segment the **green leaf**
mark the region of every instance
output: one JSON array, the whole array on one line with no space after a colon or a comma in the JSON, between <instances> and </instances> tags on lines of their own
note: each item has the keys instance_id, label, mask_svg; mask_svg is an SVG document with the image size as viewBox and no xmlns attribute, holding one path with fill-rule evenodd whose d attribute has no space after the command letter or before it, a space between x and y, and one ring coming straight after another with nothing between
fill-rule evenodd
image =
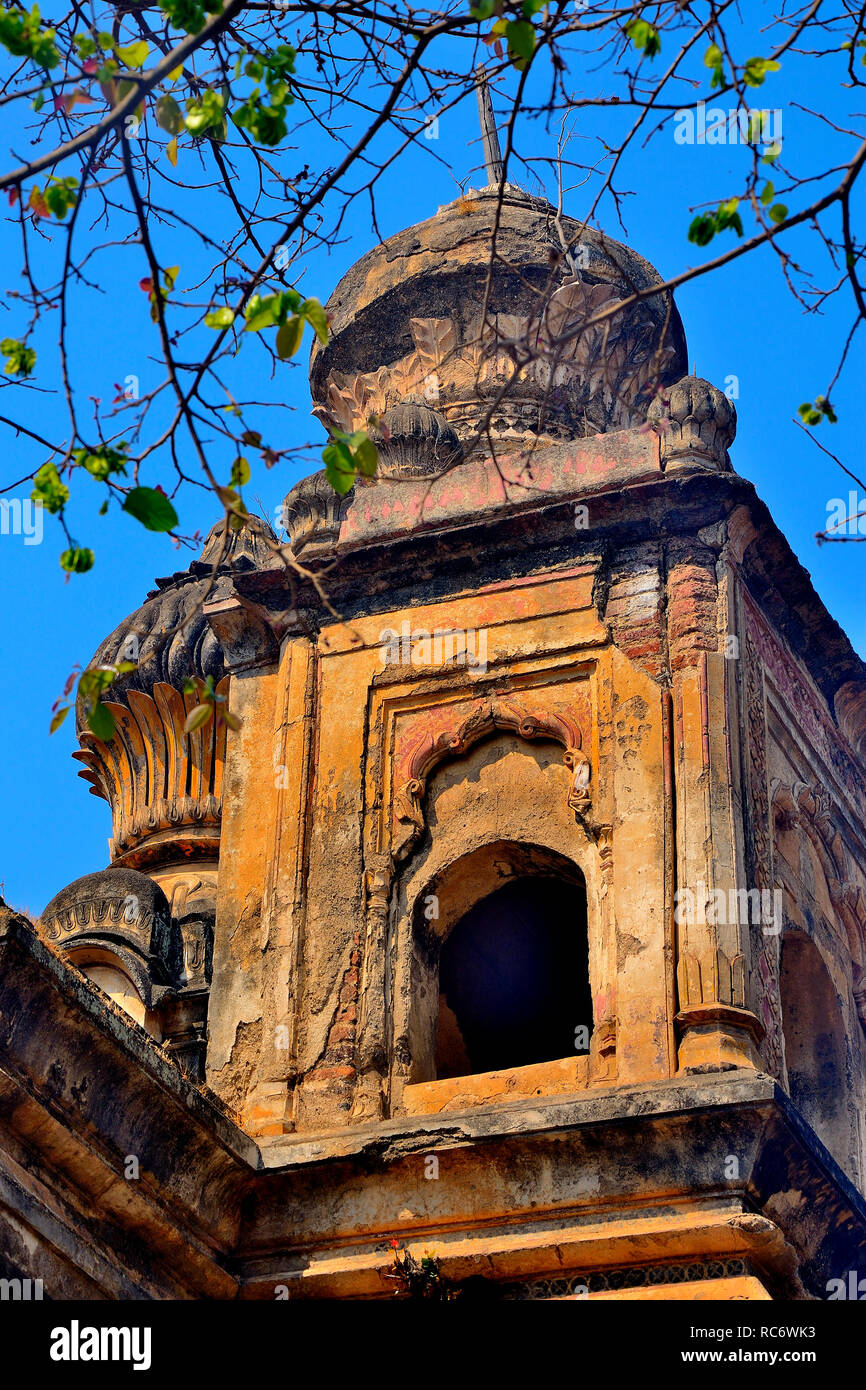
<instances>
[{"instance_id":1,"label":"green leaf","mask_svg":"<svg viewBox=\"0 0 866 1390\"><path fill-rule=\"evenodd\" d=\"M210 720L213 712L213 706L210 704L199 704L188 714L184 726L184 733L188 734L201 727Z\"/></svg>"},{"instance_id":2,"label":"green leaf","mask_svg":"<svg viewBox=\"0 0 866 1390\"><path fill-rule=\"evenodd\" d=\"M187 130L194 135L200 136L212 131L219 137L222 133L225 119L224 112L224 100L222 94L208 88L202 93L200 98L189 98L186 103L187 112L184 121Z\"/></svg>"},{"instance_id":3,"label":"green leaf","mask_svg":"<svg viewBox=\"0 0 866 1390\"><path fill-rule=\"evenodd\" d=\"M157 532L165 532L174 529L178 524L178 516L171 502L164 493L149 487L136 487L126 495L122 508L138 520L146 529Z\"/></svg>"},{"instance_id":4,"label":"green leaf","mask_svg":"<svg viewBox=\"0 0 866 1390\"><path fill-rule=\"evenodd\" d=\"M69 573L84 573L92 569L94 562L94 552L88 548L71 547L61 553L60 560L61 567Z\"/></svg>"},{"instance_id":5,"label":"green leaf","mask_svg":"<svg viewBox=\"0 0 866 1390\"><path fill-rule=\"evenodd\" d=\"M373 442L365 432L359 430L351 438L350 442L356 467L364 476L375 476L378 463L378 455L376 447Z\"/></svg>"},{"instance_id":6,"label":"green leaf","mask_svg":"<svg viewBox=\"0 0 866 1390\"><path fill-rule=\"evenodd\" d=\"M688 241L703 247L711 242L715 234L716 229L714 216L710 214L699 214L691 222L688 233Z\"/></svg>"},{"instance_id":7,"label":"green leaf","mask_svg":"<svg viewBox=\"0 0 866 1390\"><path fill-rule=\"evenodd\" d=\"M769 217L771 221L777 224L784 222L788 215L788 208L779 202L769 208Z\"/></svg>"},{"instance_id":8,"label":"green leaf","mask_svg":"<svg viewBox=\"0 0 866 1390\"><path fill-rule=\"evenodd\" d=\"M298 308L298 313L304 317L314 330L318 339L322 345L327 345L329 334L329 325L327 315L320 301L314 297L303 301Z\"/></svg>"},{"instance_id":9,"label":"green leaf","mask_svg":"<svg viewBox=\"0 0 866 1390\"><path fill-rule=\"evenodd\" d=\"M297 352L302 342L304 327L304 319L294 314L279 329L276 339L276 347L279 357L283 360L290 358Z\"/></svg>"},{"instance_id":10,"label":"green leaf","mask_svg":"<svg viewBox=\"0 0 866 1390\"><path fill-rule=\"evenodd\" d=\"M86 446L73 450L72 459L75 465L83 468L98 481L104 481L114 474L124 475L128 461L127 452L128 446L126 442L122 441L118 450L104 444L91 449Z\"/></svg>"},{"instance_id":11,"label":"green leaf","mask_svg":"<svg viewBox=\"0 0 866 1390\"><path fill-rule=\"evenodd\" d=\"M762 192L760 200L763 206L770 203L774 195L774 186L772 181L767 181Z\"/></svg>"},{"instance_id":12,"label":"green leaf","mask_svg":"<svg viewBox=\"0 0 866 1390\"><path fill-rule=\"evenodd\" d=\"M150 51L148 43L142 39L125 46L115 46L115 52L118 59L126 68L141 68L145 61Z\"/></svg>"},{"instance_id":13,"label":"green leaf","mask_svg":"<svg viewBox=\"0 0 866 1390\"><path fill-rule=\"evenodd\" d=\"M41 502L47 511L54 514L62 510L70 496L69 488L61 480L55 463L48 462L41 466L34 478L34 485L30 498L35 502Z\"/></svg>"},{"instance_id":14,"label":"green leaf","mask_svg":"<svg viewBox=\"0 0 866 1390\"><path fill-rule=\"evenodd\" d=\"M283 324L290 313L297 313L301 304L301 297L297 291L289 289L264 297L257 294L250 297L244 309L246 331L258 332L267 327Z\"/></svg>"},{"instance_id":15,"label":"green leaf","mask_svg":"<svg viewBox=\"0 0 866 1390\"><path fill-rule=\"evenodd\" d=\"M258 332L267 327L273 326L276 322L276 302L277 296L272 296L265 300L256 295L251 298L245 309L245 331Z\"/></svg>"},{"instance_id":16,"label":"green leaf","mask_svg":"<svg viewBox=\"0 0 866 1390\"><path fill-rule=\"evenodd\" d=\"M14 57L30 58L37 66L47 69L57 66L60 61L60 55L53 41L57 34L53 28L41 30L39 7L34 4L29 14L9 8L0 10L0 44Z\"/></svg>"},{"instance_id":17,"label":"green leaf","mask_svg":"<svg viewBox=\"0 0 866 1390\"><path fill-rule=\"evenodd\" d=\"M516 61L521 60L525 63L531 58L535 50L536 36L533 25L524 19L515 21L508 21L505 31L510 57Z\"/></svg>"},{"instance_id":18,"label":"green leaf","mask_svg":"<svg viewBox=\"0 0 866 1390\"><path fill-rule=\"evenodd\" d=\"M113 684L116 676L116 669L111 666L89 667L83 672L79 680L78 692L81 697L93 701Z\"/></svg>"},{"instance_id":19,"label":"green leaf","mask_svg":"<svg viewBox=\"0 0 866 1390\"><path fill-rule=\"evenodd\" d=\"M780 70L780 63L775 60L769 60L758 57L754 57L747 60L744 70L744 79L747 86L757 87L763 84L766 73Z\"/></svg>"},{"instance_id":20,"label":"green leaf","mask_svg":"<svg viewBox=\"0 0 866 1390\"><path fill-rule=\"evenodd\" d=\"M227 306L224 306L206 313L204 321L205 325L214 329L220 330L231 326L235 319L235 315L232 309Z\"/></svg>"},{"instance_id":21,"label":"green leaf","mask_svg":"<svg viewBox=\"0 0 866 1390\"><path fill-rule=\"evenodd\" d=\"M767 150L762 157L761 162L772 165L780 155L782 150L782 145L778 142L774 142Z\"/></svg>"},{"instance_id":22,"label":"green leaf","mask_svg":"<svg viewBox=\"0 0 866 1390\"><path fill-rule=\"evenodd\" d=\"M30 348L22 341L11 338L4 338L0 343L0 352L7 359L5 364L4 371L6 375L23 377L27 377L31 374L36 362L36 351Z\"/></svg>"},{"instance_id":23,"label":"green leaf","mask_svg":"<svg viewBox=\"0 0 866 1390\"><path fill-rule=\"evenodd\" d=\"M724 62L723 55L717 44L711 44L704 55L704 64L711 69L711 89L723 86L724 80Z\"/></svg>"},{"instance_id":24,"label":"green leaf","mask_svg":"<svg viewBox=\"0 0 866 1390\"><path fill-rule=\"evenodd\" d=\"M636 17L625 26L625 33L637 50L643 52L646 57L651 58L655 56L660 52L661 44L659 32L651 23L640 18Z\"/></svg>"},{"instance_id":25,"label":"green leaf","mask_svg":"<svg viewBox=\"0 0 866 1390\"><path fill-rule=\"evenodd\" d=\"M816 397L815 403L805 402L798 407L798 412L804 423L810 426L815 426L821 423L823 419L827 419L829 423L837 423L838 418L827 397L820 395Z\"/></svg>"},{"instance_id":26,"label":"green leaf","mask_svg":"<svg viewBox=\"0 0 866 1390\"><path fill-rule=\"evenodd\" d=\"M158 125L174 137L184 129L184 119L180 107L175 98L167 94L158 98L155 109Z\"/></svg>"},{"instance_id":27,"label":"green leaf","mask_svg":"<svg viewBox=\"0 0 866 1390\"><path fill-rule=\"evenodd\" d=\"M334 441L323 449L322 458L326 467L326 473L328 480L338 495L344 495L351 489L354 483L355 473L354 465L351 453L347 446L340 441Z\"/></svg>"},{"instance_id":28,"label":"green leaf","mask_svg":"<svg viewBox=\"0 0 866 1390\"><path fill-rule=\"evenodd\" d=\"M231 487L240 487L244 485L249 481L251 474L250 466L246 458L239 456L233 461L231 472L230 481Z\"/></svg>"},{"instance_id":29,"label":"green leaf","mask_svg":"<svg viewBox=\"0 0 866 1390\"><path fill-rule=\"evenodd\" d=\"M101 700L96 700L88 712L86 718L88 726L92 733L105 743L114 735L116 726L113 714Z\"/></svg>"}]
</instances>

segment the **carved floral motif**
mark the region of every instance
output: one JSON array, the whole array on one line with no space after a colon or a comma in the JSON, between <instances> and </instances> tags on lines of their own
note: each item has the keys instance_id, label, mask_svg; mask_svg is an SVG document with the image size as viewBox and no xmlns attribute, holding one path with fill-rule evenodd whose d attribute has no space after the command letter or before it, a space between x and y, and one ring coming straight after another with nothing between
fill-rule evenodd
<instances>
[{"instance_id":1,"label":"carved floral motif","mask_svg":"<svg viewBox=\"0 0 866 1390\"><path fill-rule=\"evenodd\" d=\"M350 431L366 427L411 395L444 413L463 438L474 431L486 405L496 402L493 434L520 437L541 431L553 437L574 437L576 424L583 420L587 431L627 428L642 421L657 380L665 374L675 355L674 347L656 345L656 327L641 305L619 313L615 307L622 302L610 285L588 283L577 276L552 293L541 315L489 314L483 323L462 326L456 318L411 318L412 351L392 364L355 375L332 371L313 413L329 427ZM595 324L593 319L611 309L615 312Z\"/></svg>"}]
</instances>

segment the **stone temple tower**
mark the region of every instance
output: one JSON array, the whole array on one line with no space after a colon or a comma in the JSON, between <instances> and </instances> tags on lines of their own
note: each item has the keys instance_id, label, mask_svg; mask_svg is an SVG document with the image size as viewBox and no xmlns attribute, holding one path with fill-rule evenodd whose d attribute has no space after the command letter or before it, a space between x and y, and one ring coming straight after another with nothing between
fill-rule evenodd
<instances>
[{"instance_id":1,"label":"stone temple tower","mask_svg":"<svg viewBox=\"0 0 866 1390\"><path fill-rule=\"evenodd\" d=\"M454 1292L517 1298L820 1298L862 1264L866 1219L863 1115L866 1083L866 669L825 609L752 486L732 470L735 406L712 384L688 374L684 328L654 269L632 251L508 186L471 193L368 253L339 283L328 305L332 334L310 364L315 414L334 429L369 429L378 442L379 472L340 498L320 472L293 486L282 511L299 569L284 565L263 525L211 534L201 560L165 581L98 651L97 661L114 660L134 633L141 662L114 694L117 734L106 744L81 731L82 776L112 805L111 865L61 890L35 927L7 912L0 928L0 1256L6 1269L44 1278L57 1297L388 1297L406 1288L394 1275L392 1242L432 1260ZM211 675L242 724L184 734L186 680Z\"/></svg>"}]
</instances>

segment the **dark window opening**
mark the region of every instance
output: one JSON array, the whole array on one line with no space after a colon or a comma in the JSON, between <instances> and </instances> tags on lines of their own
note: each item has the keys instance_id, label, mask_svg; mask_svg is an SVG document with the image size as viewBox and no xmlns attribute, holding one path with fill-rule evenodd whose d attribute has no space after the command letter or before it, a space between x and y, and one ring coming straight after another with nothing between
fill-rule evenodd
<instances>
[{"instance_id":1,"label":"dark window opening","mask_svg":"<svg viewBox=\"0 0 866 1390\"><path fill-rule=\"evenodd\" d=\"M439 983L440 989L437 1043L437 1077L444 1079L561 1059L587 1050L592 1024L585 892L577 885L553 878L529 877L512 881L481 900L456 924L441 949Z\"/></svg>"}]
</instances>

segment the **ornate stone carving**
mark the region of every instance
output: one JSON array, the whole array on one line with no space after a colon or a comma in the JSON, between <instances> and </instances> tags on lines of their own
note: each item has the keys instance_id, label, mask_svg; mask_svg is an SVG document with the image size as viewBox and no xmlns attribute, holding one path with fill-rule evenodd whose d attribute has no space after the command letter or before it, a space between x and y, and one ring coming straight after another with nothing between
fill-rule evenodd
<instances>
[{"instance_id":1,"label":"ornate stone carving","mask_svg":"<svg viewBox=\"0 0 866 1390\"><path fill-rule=\"evenodd\" d=\"M344 429L367 428L412 393L444 416L462 441L467 457L521 451L538 442L566 441L641 425L658 386L674 382L688 370L685 339L679 314L658 273L642 257L600 231L562 215L548 203L511 187L469 191L422 225L406 229L370 251L340 282L327 304L331 328L328 342L313 348L310 382L319 417Z\"/></svg>"},{"instance_id":2,"label":"ornate stone carving","mask_svg":"<svg viewBox=\"0 0 866 1390\"><path fill-rule=\"evenodd\" d=\"M725 1004L740 1009L746 1009L745 974L745 957L739 953L730 958L721 949L709 950L703 957L687 952L680 956L677 969L679 1001L682 1009L698 1004L715 1003Z\"/></svg>"},{"instance_id":3,"label":"ornate stone carving","mask_svg":"<svg viewBox=\"0 0 866 1390\"><path fill-rule=\"evenodd\" d=\"M385 948L394 866L392 855L386 853L375 858L365 871L366 921L361 992L358 1055L358 1075L352 1111L353 1123L381 1118L383 1111L383 1089L387 1066L387 1048L385 1034L385 1003L384 996Z\"/></svg>"},{"instance_id":4,"label":"ornate stone carving","mask_svg":"<svg viewBox=\"0 0 866 1390\"><path fill-rule=\"evenodd\" d=\"M354 495L354 488L342 496L337 494L329 481L325 470L320 470L298 481L288 493L282 505L282 522L291 539L293 549L298 558L305 561L326 555L332 551L338 539L341 525Z\"/></svg>"},{"instance_id":5,"label":"ornate stone carving","mask_svg":"<svg viewBox=\"0 0 866 1390\"><path fill-rule=\"evenodd\" d=\"M655 397L649 408L648 421L659 435L662 465L667 468L695 463L725 471L731 469L727 451L736 434L736 410L732 401L705 379L687 376Z\"/></svg>"},{"instance_id":6,"label":"ornate stone carving","mask_svg":"<svg viewBox=\"0 0 866 1390\"><path fill-rule=\"evenodd\" d=\"M216 524L210 531L201 554L186 570L157 581L157 588L148 595L146 601L100 645L89 665L109 665L125 659L136 662L136 669L117 678L111 689L113 699L125 699L129 690L151 694L159 682L180 689L189 677L212 678L216 684L227 672L221 645L203 612L203 604L213 596L218 582L263 566L273 557L270 542L277 540L268 524L251 515L240 532L228 531L224 520ZM76 711L78 731L87 728L80 709Z\"/></svg>"},{"instance_id":7,"label":"ornate stone carving","mask_svg":"<svg viewBox=\"0 0 866 1390\"><path fill-rule=\"evenodd\" d=\"M416 397L409 397L405 402L385 412L373 435L378 453L377 477L386 479L436 475L462 459L462 446L457 435L443 415L426 405Z\"/></svg>"},{"instance_id":8,"label":"ornate stone carving","mask_svg":"<svg viewBox=\"0 0 866 1390\"><path fill-rule=\"evenodd\" d=\"M861 759L866 759L866 683L855 681L847 681L837 691L834 698L834 712L843 732Z\"/></svg>"},{"instance_id":9,"label":"ornate stone carving","mask_svg":"<svg viewBox=\"0 0 866 1390\"><path fill-rule=\"evenodd\" d=\"M584 816L591 806L591 762L582 749L582 736L578 724L567 714L551 710L529 711L509 697L475 700L469 712L455 715L449 711L443 726L437 729L426 729L414 743L410 743L397 762L393 808L394 821L410 827L408 835L395 831L395 852L398 858L405 858L423 831L425 823L422 801L428 775L445 758L459 756L480 739L495 729L509 730L528 740L539 738L553 739L564 745L563 761L572 773L567 804L579 815Z\"/></svg>"},{"instance_id":10,"label":"ornate stone carving","mask_svg":"<svg viewBox=\"0 0 866 1390\"><path fill-rule=\"evenodd\" d=\"M277 614L235 592L225 593L204 605L203 613L219 641L227 668L231 674L259 669L278 660L280 639L289 621L297 616L293 609L283 609Z\"/></svg>"},{"instance_id":11,"label":"ornate stone carving","mask_svg":"<svg viewBox=\"0 0 866 1390\"><path fill-rule=\"evenodd\" d=\"M746 1005L745 958L740 952L730 957L721 948L711 948L701 954L685 951L680 954L677 969L679 1009L675 1020L683 1038L680 1050L680 1067L687 1071L727 1069L741 1065L760 1066L758 1047L764 1037L765 1028L754 1012Z\"/></svg>"},{"instance_id":12,"label":"ornate stone carving","mask_svg":"<svg viewBox=\"0 0 866 1390\"><path fill-rule=\"evenodd\" d=\"M46 939L65 951L83 945L106 945L122 964L129 968L148 1003L151 999L151 988L154 982L168 983L178 977L180 962L172 934L169 903L162 889L149 876L131 869L113 867L76 880L57 893L40 916L41 930Z\"/></svg>"},{"instance_id":13,"label":"ornate stone carving","mask_svg":"<svg viewBox=\"0 0 866 1390\"><path fill-rule=\"evenodd\" d=\"M456 319L412 318L409 325L415 349L389 366L356 375L334 371L327 378L324 396L312 411L328 427L347 431L376 428L379 421L412 394L440 413L465 444L470 441L489 410L492 415L474 452L487 451L487 433L504 444L524 445L531 436L563 440L607 429L627 428L641 421L655 384L675 360L673 346L658 346L654 321L638 307L619 312L622 301L610 285L592 284L576 276L552 293L539 315L493 314L483 321L461 323Z\"/></svg>"},{"instance_id":14,"label":"ornate stone carving","mask_svg":"<svg viewBox=\"0 0 866 1390\"><path fill-rule=\"evenodd\" d=\"M858 997L856 984L862 975L866 950L863 945L866 934L866 898L861 887L849 880L848 858L843 838L837 827L837 811L832 799L825 787L799 781L789 785L776 779L770 789L774 822L783 824L787 829L799 828L807 837L821 866L831 903L850 956L855 983L855 1001Z\"/></svg>"},{"instance_id":15,"label":"ornate stone carving","mask_svg":"<svg viewBox=\"0 0 866 1390\"><path fill-rule=\"evenodd\" d=\"M159 858L163 844L167 844L173 857L198 855L213 856L218 852L226 727L212 719L203 727L185 735L184 725L188 712L199 702L195 694L184 695L168 684L156 683L152 696L138 691L128 691L129 706L106 701L116 721L115 734L106 744L87 731L80 733L81 751L73 755L87 767L80 775L91 784L92 792L111 803L114 835L110 845L112 858L135 868ZM228 676L217 685L217 693L226 694L229 683Z\"/></svg>"},{"instance_id":16,"label":"ornate stone carving","mask_svg":"<svg viewBox=\"0 0 866 1390\"><path fill-rule=\"evenodd\" d=\"M846 743L838 737L837 728L829 718L810 681L801 668L784 649L756 607L746 597L745 602L753 644L784 705L796 712L797 723L810 744L832 770L842 791L862 785L863 776L861 763L850 755ZM849 798L849 809L856 819L860 819L861 811L858 799L853 796Z\"/></svg>"},{"instance_id":17,"label":"ornate stone carving","mask_svg":"<svg viewBox=\"0 0 866 1390\"><path fill-rule=\"evenodd\" d=\"M750 628L746 633L744 645L745 667L745 686L748 762L746 771L749 793L746 800L749 834L749 852L752 882L759 891L768 890L773 882L772 849L766 751L766 714L763 666ZM759 1016L765 1029L762 1051L766 1068L780 1081L784 1074L780 986L779 981L779 949L778 936L766 937L759 956L757 976L753 986L761 997L756 1001Z\"/></svg>"}]
</instances>

